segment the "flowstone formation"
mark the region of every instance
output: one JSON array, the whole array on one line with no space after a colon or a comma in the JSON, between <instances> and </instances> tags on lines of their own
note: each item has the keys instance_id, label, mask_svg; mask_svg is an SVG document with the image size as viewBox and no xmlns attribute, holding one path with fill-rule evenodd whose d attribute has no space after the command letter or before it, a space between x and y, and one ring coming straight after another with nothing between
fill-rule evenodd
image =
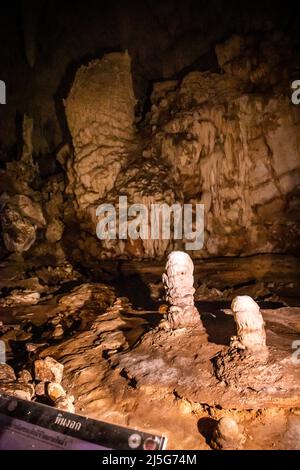
<instances>
[{"instance_id":1,"label":"flowstone formation","mask_svg":"<svg viewBox=\"0 0 300 470\"><path fill-rule=\"evenodd\" d=\"M143 157L144 158L132 162L126 169L126 171L118 176L113 190L108 193L105 200L114 205L116 209L116 215L118 218L120 213L119 200L119 195L126 196L126 207L128 212L132 210L134 204L140 205L143 210L141 214L145 222L144 226L147 237L143 238L132 239L129 235L125 239L109 240L98 240L98 246L101 242L101 251L104 257L112 257L129 255L135 258L141 258L148 257L152 258L164 256L165 252L182 246L183 240L174 240L172 231L173 227L171 215L170 217L170 238L163 238L161 223L162 211L160 208L156 216L154 207L161 208L171 206L175 203L183 202L183 197L180 189L176 184L171 174L168 166L164 164L158 159ZM150 230L154 228L154 221L158 220L157 229L157 234L153 237ZM133 214L128 216L128 223L134 219ZM139 226L137 230L142 230Z\"/></svg>"},{"instance_id":2,"label":"flowstone formation","mask_svg":"<svg viewBox=\"0 0 300 470\"><path fill-rule=\"evenodd\" d=\"M216 47L215 51L221 73L193 71L180 80L167 80L153 85L150 110L138 127L134 120L135 97L133 91L130 61L128 53L108 54L79 69L65 104L67 120L73 141L74 153L64 162L69 182L66 192L75 198L75 215L85 234L76 238L77 248L85 259L114 258L163 258L170 249L183 249L179 244L169 243L161 237L155 240L118 240L100 241L96 236L96 207L102 203L115 203L116 189L128 195L129 203L143 203L148 209L153 202L205 204L205 243L202 249L194 252L192 257L202 257L296 251L299 239L299 225L297 217L300 176L299 139L300 120L299 107L293 105L290 99L289 72L286 57L285 37L279 33L271 33L257 38L235 35ZM150 176L157 178L158 184L152 184ZM283 236L287 227L290 237ZM137 181L133 185L131 175Z\"/></svg>"},{"instance_id":3,"label":"flowstone formation","mask_svg":"<svg viewBox=\"0 0 300 470\"><path fill-rule=\"evenodd\" d=\"M169 325L173 329L192 326L197 326L203 328L199 313L194 304L194 294L195 290L193 286L194 282L193 272L194 268L193 261L187 253L180 251L173 251L168 256L166 267L166 273L163 274L162 279L166 293L166 299L170 305L167 317Z\"/></svg>"},{"instance_id":4,"label":"flowstone formation","mask_svg":"<svg viewBox=\"0 0 300 470\"><path fill-rule=\"evenodd\" d=\"M79 69L68 97L65 102L65 107L68 124L72 137L74 149L74 158L67 163L67 171L69 182L67 191L75 196L80 211L87 210L105 196L107 192L111 190L119 173L124 166L129 153L135 146L134 112L135 98L133 92L130 59L128 53L113 53L105 55L101 60L93 61Z\"/></svg>"},{"instance_id":5,"label":"flowstone formation","mask_svg":"<svg viewBox=\"0 0 300 470\"><path fill-rule=\"evenodd\" d=\"M74 150L67 158L62 156L68 179L66 193L75 199L74 204L73 216L78 222L84 236L80 237L80 232L75 244L71 236L71 242L81 253L100 258L101 243L96 237L96 209L101 202L110 202L106 197L115 185L118 175L127 165L136 150L137 142L134 123L134 107L136 102L133 91L131 71L131 62L128 53L113 53L104 55L102 59L90 62L87 66L83 66L77 71L74 82L65 103L65 110L68 124L72 138Z\"/></svg>"},{"instance_id":6,"label":"flowstone formation","mask_svg":"<svg viewBox=\"0 0 300 470\"><path fill-rule=\"evenodd\" d=\"M39 154L35 137L40 124L28 116L24 118L23 131L24 144L21 158L6 164L6 170L0 170L1 187L6 193L1 201L5 251L31 254L36 258L50 252L57 261L66 258L86 264L107 258L138 258L163 259L170 250L184 250L186 240L146 239L101 241L96 236L97 217L96 210L101 203L115 204L119 195L127 195L129 204L142 203L148 210L152 203L181 204L204 204L204 247L191 253L193 259L227 256L299 252L299 200L300 166L299 150L300 108L291 102L290 82L296 57L284 35L275 31L258 35L234 35L215 47L219 73L195 70L187 74L180 80L167 80L153 83L149 113L137 116L133 82L131 60L127 52L108 53L78 69L68 95L64 102L66 118L73 145L63 141L56 153L57 165L54 156ZM43 175L43 165L48 168Z\"/></svg>"},{"instance_id":7,"label":"flowstone formation","mask_svg":"<svg viewBox=\"0 0 300 470\"><path fill-rule=\"evenodd\" d=\"M299 238L299 224L295 217L299 203L300 164L299 151L300 108L291 104L289 76L286 57L286 39L283 34L275 33L259 38L235 35L216 47L216 54L219 66L223 73L193 71L185 76L182 81L169 81L155 84L151 98L152 105L148 121L152 131L149 153L160 156L169 163L175 179L182 188L186 200L205 203L205 247L193 255L202 257L275 252L297 249Z\"/></svg>"},{"instance_id":8,"label":"flowstone formation","mask_svg":"<svg viewBox=\"0 0 300 470\"><path fill-rule=\"evenodd\" d=\"M299 150L300 108L291 103L288 65L284 36L276 32L256 39L250 35L230 37L227 41L216 46L216 56L222 73L192 71L181 80L167 80L153 85L150 110L138 126L135 120L135 98L133 88L130 57L127 52L112 53L79 68L65 103L66 118L72 139L73 150L62 147L57 156L67 176L67 187L64 189L64 175L51 177L59 190L55 192L59 203L54 211L51 196L44 191L28 190L10 170L9 165L26 166L26 177L29 181L39 174L30 159L33 149L31 134L34 124L28 119L24 123L24 147L21 161L9 163L5 178L11 177L8 194L26 196L41 205L48 226L37 225L27 220L23 223L19 208L15 211L7 206L10 213L3 216L7 250L22 251L44 241L56 250L60 241L70 252L72 258L86 262L106 258L162 258L171 250L184 248L179 243L158 238L154 240L116 240L104 242L96 237L97 218L96 209L100 203L115 203L116 196L127 194L129 204L142 203L148 208L154 203L202 203L205 207L204 216L205 243L202 249L192 253L193 258L232 255L299 251L299 199L300 167ZM10 226L12 232L18 231L18 223L28 235L26 242L15 245L9 240ZM43 183L43 188L49 187L50 180ZM35 236L38 229L43 237Z\"/></svg>"},{"instance_id":9,"label":"flowstone formation","mask_svg":"<svg viewBox=\"0 0 300 470\"><path fill-rule=\"evenodd\" d=\"M172 204L183 200L181 192L173 178L168 165L158 158L153 158L143 150L134 122L134 108L136 101L133 90L130 58L127 52L106 54L101 60L96 60L79 69L68 97L65 103L66 116L72 137L75 155L63 159L69 182L66 193L75 196L75 213L80 225L84 230L84 236L76 239L76 245L86 258L90 255L95 258L106 258L122 256L145 257L163 257L166 251L173 248L173 241L161 238L163 236L133 239L129 236L106 240L96 239L96 228L97 224L96 209L102 203L114 204L118 217L118 196L128 196L127 204L143 204L149 217L146 223L150 225L151 205L156 204Z\"/></svg>"}]
</instances>

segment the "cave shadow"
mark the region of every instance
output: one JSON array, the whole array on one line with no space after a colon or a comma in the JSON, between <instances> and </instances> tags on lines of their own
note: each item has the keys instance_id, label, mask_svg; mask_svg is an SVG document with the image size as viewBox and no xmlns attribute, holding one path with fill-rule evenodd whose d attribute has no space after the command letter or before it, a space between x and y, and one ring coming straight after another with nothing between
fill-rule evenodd
<instances>
[{"instance_id":1,"label":"cave shadow","mask_svg":"<svg viewBox=\"0 0 300 470\"><path fill-rule=\"evenodd\" d=\"M151 298L151 292L149 287L146 281L142 277L140 273L136 270L129 272L131 273L125 274L122 270L121 263L119 263L118 275L112 282L113 287L115 287L118 296L127 297L134 307L134 308L153 311L153 312L157 311L159 306L159 302Z\"/></svg>"},{"instance_id":2,"label":"cave shadow","mask_svg":"<svg viewBox=\"0 0 300 470\"><path fill-rule=\"evenodd\" d=\"M213 419L214 418L206 417L202 417L204 418L200 418L197 424L198 430L200 434L204 437L207 444L210 445L211 440L213 435L213 433L218 421Z\"/></svg>"},{"instance_id":3,"label":"cave shadow","mask_svg":"<svg viewBox=\"0 0 300 470\"><path fill-rule=\"evenodd\" d=\"M115 290L118 297L124 297L128 298L135 311L134 314L125 310L122 312L122 316L126 323L128 320L128 327L122 328L123 332L131 346L134 347L138 344L146 333L156 327L162 319L162 315L158 311L160 303L151 297L151 291L147 282L136 268L128 273L123 271L122 266L122 262L120 259L117 265L118 265L117 274L109 283ZM135 319L143 322L134 327Z\"/></svg>"},{"instance_id":4,"label":"cave shadow","mask_svg":"<svg viewBox=\"0 0 300 470\"><path fill-rule=\"evenodd\" d=\"M212 343L222 345L229 346L231 336L236 335L236 325L234 319L232 315L228 315L224 313L223 309L230 309L230 302L224 301L199 301L195 303L197 308L200 313L201 319L205 329L208 335L208 341Z\"/></svg>"}]
</instances>

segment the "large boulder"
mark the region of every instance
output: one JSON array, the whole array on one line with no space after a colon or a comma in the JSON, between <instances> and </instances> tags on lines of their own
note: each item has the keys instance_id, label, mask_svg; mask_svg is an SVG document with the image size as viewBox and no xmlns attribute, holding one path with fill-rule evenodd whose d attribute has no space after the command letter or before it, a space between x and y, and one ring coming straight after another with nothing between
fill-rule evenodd
<instances>
[{"instance_id":1,"label":"large boulder","mask_svg":"<svg viewBox=\"0 0 300 470\"><path fill-rule=\"evenodd\" d=\"M42 228L46 225L46 222L40 204L31 200L28 196L18 194L11 197L2 196L2 207L1 220L3 235L3 239L5 246L8 251L21 253L28 250L32 246L36 239L36 235L37 229Z\"/></svg>"}]
</instances>

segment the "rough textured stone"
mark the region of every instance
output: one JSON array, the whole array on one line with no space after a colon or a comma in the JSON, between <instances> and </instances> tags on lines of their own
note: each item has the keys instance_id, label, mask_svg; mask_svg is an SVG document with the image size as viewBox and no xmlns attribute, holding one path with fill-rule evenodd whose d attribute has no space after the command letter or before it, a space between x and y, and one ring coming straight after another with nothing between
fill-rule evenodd
<instances>
[{"instance_id":1,"label":"rough textured stone","mask_svg":"<svg viewBox=\"0 0 300 470\"><path fill-rule=\"evenodd\" d=\"M54 330L52 334L53 338L59 338L63 336L64 334L64 330L61 324L57 324L59 325L56 325Z\"/></svg>"},{"instance_id":2,"label":"rough textured stone","mask_svg":"<svg viewBox=\"0 0 300 470\"><path fill-rule=\"evenodd\" d=\"M34 394L34 387L32 384L26 383L14 382L12 383L0 383L0 394L2 391L2 393L20 398L21 399L30 401L32 398Z\"/></svg>"},{"instance_id":3,"label":"rough textured stone","mask_svg":"<svg viewBox=\"0 0 300 470\"><path fill-rule=\"evenodd\" d=\"M26 383L31 382L32 382L33 379L31 374L28 370L24 369L18 373L18 381Z\"/></svg>"},{"instance_id":4,"label":"rough textured stone","mask_svg":"<svg viewBox=\"0 0 300 470\"><path fill-rule=\"evenodd\" d=\"M171 165L174 177L181 186L186 199L205 203L205 246L200 255L223 255L296 249L299 228L294 215L297 211L295 200L300 181L299 136L300 116L298 107L292 105L290 98L282 93L278 76L285 71L276 69L276 65L282 56L279 37L277 52L267 41L258 45L263 52L258 58L253 40L237 36L216 48L219 63L225 73L221 75L207 72L192 72L183 79L180 85L162 88L159 102L155 94L156 105L151 111L149 119L152 125L160 124L152 137L151 151L159 155ZM263 93L249 93L249 87L254 81L257 87L269 86L270 99ZM276 76L270 81L270 69ZM290 237L283 236L287 229Z\"/></svg>"},{"instance_id":5,"label":"rough textured stone","mask_svg":"<svg viewBox=\"0 0 300 470\"><path fill-rule=\"evenodd\" d=\"M68 160L67 169L69 182L68 191L75 195L80 210L86 210L90 207L95 210L95 203L106 195L112 188L134 142L134 110L135 100L132 85L130 66L130 58L127 52L106 54L101 60L96 60L78 70L70 93L65 103L66 112L68 123L72 136L75 153L73 160Z\"/></svg>"},{"instance_id":6,"label":"rough textured stone","mask_svg":"<svg viewBox=\"0 0 300 470\"><path fill-rule=\"evenodd\" d=\"M0 364L0 381L3 382L11 382L17 379L14 371L12 367L7 364Z\"/></svg>"},{"instance_id":7,"label":"rough textured stone","mask_svg":"<svg viewBox=\"0 0 300 470\"><path fill-rule=\"evenodd\" d=\"M72 413L75 413L74 398L74 396L61 396L61 397L57 399L54 403L54 406L59 409L65 411Z\"/></svg>"},{"instance_id":8,"label":"rough textured stone","mask_svg":"<svg viewBox=\"0 0 300 470\"><path fill-rule=\"evenodd\" d=\"M51 382L47 384L46 389L47 394L50 399L54 402L59 399L66 396L66 393L62 386L59 383Z\"/></svg>"},{"instance_id":9,"label":"rough textured stone","mask_svg":"<svg viewBox=\"0 0 300 470\"><path fill-rule=\"evenodd\" d=\"M42 382L38 383L35 387L35 394L38 396L45 396L46 394L46 384L45 382Z\"/></svg>"},{"instance_id":10,"label":"rough textured stone","mask_svg":"<svg viewBox=\"0 0 300 470\"><path fill-rule=\"evenodd\" d=\"M15 289L4 299L0 300L0 305L4 306L15 305L33 305L38 303L40 299L40 293L35 291L31 291L30 289L21 290Z\"/></svg>"},{"instance_id":11,"label":"rough textured stone","mask_svg":"<svg viewBox=\"0 0 300 470\"><path fill-rule=\"evenodd\" d=\"M1 218L3 233L3 240L8 251L17 252L27 251L32 246L36 239L36 229L43 227L46 223L40 206L38 203L34 202L28 197L24 195L14 195L16 196L6 198L6 200L2 198L4 206Z\"/></svg>"},{"instance_id":12,"label":"rough textured stone","mask_svg":"<svg viewBox=\"0 0 300 470\"><path fill-rule=\"evenodd\" d=\"M151 224L154 216L153 205L159 205L166 204L171 205L183 200L180 188L176 187L175 181L170 174L170 168L158 160L150 156L147 158L137 159L127 167L126 172L121 172L118 176L113 190L107 196L105 201L115 205L117 218L119 214L119 195L127 196L127 203L128 207L132 204L141 204L146 208L147 214L147 231L149 227L149 234L148 238L141 239L141 237L135 240L129 236L123 240L108 240L98 241L99 246L98 250L104 258L128 255L135 258L160 257L175 247L182 247L182 240L174 240L171 228L170 234L170 238L163 239L161 222L158 228L157 236L154 237L150 236ZM133 217L129 217L129 223L132 218Z\"/></svg>"},{"instance_id":13,"label":"rough textured stone","mask_svg":"<svg viewBox=\"0 0 300 470\"><path fill-rule=\"evenodd\" d=\"M48 224L46 231L46 238L50 243L54 243L60 240L61 240L64 229L64 224L59 220L55 220Z\"/></svg>"},{"instance_id":14,"label":"rough textured stone","mask_svg":"<svg viewBox=\"0 0 300 470\"><path fill-rule=\"evenodd\" d=\"M44 360L40 359L36 360L34 364L35 372L35 379L45 382L49 381L50 382L54 382L61 383L62 379L64 366L54 359L48 356Z\"/></svg>"}]
</instances>

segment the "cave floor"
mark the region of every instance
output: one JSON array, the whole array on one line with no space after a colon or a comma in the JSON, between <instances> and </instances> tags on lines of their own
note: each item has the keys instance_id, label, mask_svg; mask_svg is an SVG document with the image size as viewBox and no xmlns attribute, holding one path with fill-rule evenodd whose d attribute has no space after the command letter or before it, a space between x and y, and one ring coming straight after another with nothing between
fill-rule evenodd
<instances>
[{"instance_id":1,"label":"cave floor","mask_svg":"<svg viewBox=\"0 0 300 470\"><path fill-rule=\"evenodd\" d=\"M25 367L31 371L36 358L51 356L64 365L63 387L75 397L75 408L77 413L117 424L166 435L169 449L210 449L209 441L216 420L223 416L235 417L246 438L244 449L300 449L300 365L291 358L298 358L292 342L300 340L299 267L296 258L282 257L278 276L278 258L262 257L248 259L245 269L245 260L235 259L226 265L224 260L195 264L195 279L197 305L206 333L196 329L165 330L162 326L164 308L160 280L162 266L124 262L118 265L118 282L113 275L117 265L110 262L101 264L97 274L103 280L91 279L66 264L60 267L31 267L25 271L23 261L19 259L9 264L2 263L2 289L0 338L6 342L8 361L17 371ZM266 325L269 358L263 363L255 364L244 361L227 370L216 373L216 356L228 353L230 337L235 333L235 325L229 309L231 297L239 292L258 298Z\"/></svg>"}]
</instances>

